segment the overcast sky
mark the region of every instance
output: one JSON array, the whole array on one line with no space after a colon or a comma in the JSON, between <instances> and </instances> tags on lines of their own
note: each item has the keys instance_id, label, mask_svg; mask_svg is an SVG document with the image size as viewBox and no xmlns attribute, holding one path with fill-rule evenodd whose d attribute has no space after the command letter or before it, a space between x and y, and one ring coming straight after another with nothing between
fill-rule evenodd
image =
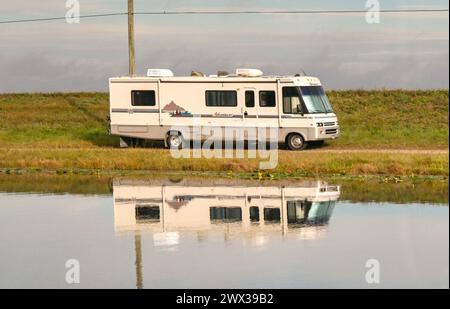
<instances>
[{"instance_id":1,"label":"overcast sky","mask_svg":"<svg viewBox=\"0 0 450 309\"><path fill-rule=\"evenodd\" d=\"M318 76L328 89L369 88L449 88L449 14L445 13L392 14L382 13L379 25L366 23L365 14L321 15L191 15L135 16L137 73L144 74L147 68L170 68L178 75L187 75L194 69L211 75L218 70L234 71L237 67L261 68L266 74L293 74L303 70L308 74ZM107 77L124 75L128 73L127 16L81 19L80 24L68 24L64 20L14 24L0 24L0 92L65 91L107 91ZM366 0L333 1L329 0L310 1L270 0L195 0L191 1L175 0L135 0L135 11L218 10L276 10L365 9ZM0 21L15 19L66 16L66 0L12 1L0 0ZM82 15L100 13L125 12L127 0L79 0ZM417 9L448 8L448 0L426 0L392 1L380 0L381 9Z\"/></svg>"}]
</instances>

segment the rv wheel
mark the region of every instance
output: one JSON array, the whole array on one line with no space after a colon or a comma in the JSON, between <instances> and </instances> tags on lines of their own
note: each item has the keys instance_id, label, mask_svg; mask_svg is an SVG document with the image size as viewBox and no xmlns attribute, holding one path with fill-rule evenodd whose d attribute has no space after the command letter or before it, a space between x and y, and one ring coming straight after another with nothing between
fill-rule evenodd
<instances>
[{"instance_id":1,"label":"rv wheel","mask_svg":"<svg viewBox=\"0 0 450 309\"><path fill-rule=\"evenodd\" d=\"M291 150L300 150L305 149L307 145L303 138L300 134L294 133L288 136L286 140L286 146Z\"/></svg>"},{"instance_id":2,"label":"rv wheel","mask_svg":"<svg viewBox=\"0 0 450 309\"><path fill-rule=\"evenodd\" d=\"M183 145L183 139L182 135L178 132L170 132L167 137L167 146L171 149L182 149Z\"/></svg>"}]
</instances>

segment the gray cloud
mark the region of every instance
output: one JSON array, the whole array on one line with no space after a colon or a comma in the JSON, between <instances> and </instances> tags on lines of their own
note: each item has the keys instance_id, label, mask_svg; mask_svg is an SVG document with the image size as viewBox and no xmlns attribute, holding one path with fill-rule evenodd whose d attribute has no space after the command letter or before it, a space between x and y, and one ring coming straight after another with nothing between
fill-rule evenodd
<instances>
[{"instance_id":1,"label":"gray cloud","mask_svg":"<svg viewBox=\"0 0 450 309\"><path fill-rule=\"evenodd\" d=\"M428 15L421 20L419 15L409 19L404 16L384 18L380 25L367 25L362 16L330 17L304 17L300 19L294 16L262 17L168 17L136 18L136 43L138 72L143 74L148 67L171 68L178 75L189 74L192 69L212 73L221 70L233 71L237 67L258 67L268 74L293 74L302 69L308 73L320 77L328 88L449 88L449 66L448 15L436 15L432 20ZM0 25L0 92L94 90L107 91L107 77L127 74L127 41L126 16L105 19L84 20L78 25L68 25L63 22L35 24ZM186 1L166 1L170 7L187 5ZM239 5L237 1L229 1L221 5L230 6ZM48 6L52 7L53 0L46 0Z\"/></svg>"}]
</instances>

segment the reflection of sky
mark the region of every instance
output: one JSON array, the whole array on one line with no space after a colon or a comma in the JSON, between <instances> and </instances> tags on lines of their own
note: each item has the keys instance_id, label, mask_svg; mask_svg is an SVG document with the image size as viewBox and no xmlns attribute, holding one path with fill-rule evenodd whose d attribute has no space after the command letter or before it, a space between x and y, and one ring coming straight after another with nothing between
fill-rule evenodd
<instances>
[{"instance_id":1,"label":"reflection of sky","mask_svg":"<svg viewBox=\"0 0 450 309\"><path fill-rule=\"evenodd\" d=\"M257 67L269 74L292 74L302 69L311 74L319 76L329 88L372 88L377 87L400 88L448 88L448 13L382 14L380 24L366 24L363 14L321 16L317 15L250 15L228 16L213 15L167 16L136 16L136 52L138 73L144 73L147 67L170 68L180 75L196 70L212 73L220 69L231 71L238 67ZM127 74L127 37L126 16L82 20L80 24L67 24L63 21L0 25L0 91L67 90L107 90L107 76ZM276 10L365 9L365 1L359 0L341 2L333 1L241 1L234 0L222 1L193 0L151 1L135 0L135 11L188 10ZM64 16L66 9L62 0L45 0L37 2L19 0L2 3L2 20L32 17ZM80 0L82 14L121 12L126 11L126 1ZM381 9L448 8L448 2L441 0L427 1L381 1Z\"/></svg>"},{"instance_id":2,"label":"reflection of sky","mask_svg":"<svg viewBox=\"0 0 450 309\"><path fill-rule=\"evenodd\" d=\"M220 234L185 232L176 235L177 243L168 247L154 246L154 235L147 233L141 236L144 280L145 287L304 287L364 287L365 263L367 259L377 258L381 264L381 282L384 287L448 287L449 219L448 205L433 206L417 204L405 205L339 202L336 206L324 237L309 239L289 234L284 239L280 233L266 234L261 238L248 239L236 233L226 241ZM64 287L65 261L70 258L79 259L81 266L81 287L135 287L135 239L133 233L115 235L112 197L86 197L67 195L0 195L0 287Z\"/></svg>"}]
</instances>

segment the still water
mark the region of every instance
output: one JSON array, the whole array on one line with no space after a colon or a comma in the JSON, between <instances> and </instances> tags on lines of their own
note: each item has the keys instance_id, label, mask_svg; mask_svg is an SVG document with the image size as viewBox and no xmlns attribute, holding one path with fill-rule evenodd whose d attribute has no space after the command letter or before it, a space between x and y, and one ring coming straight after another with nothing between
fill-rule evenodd
<instances>
[{"instance_id":1,"label":"still water","mask_svg":"<svg viewBox=\"0 0 450 309\"><path fill-rule=\"evenodd\" d=\"M111 181L107 192L83 194L73 193L37 193L15 192L9 188L0 193L0 288L296 288L449 288L449 213L448 202L424 201L361 201L349 199L342 185L320 181L297 181L282 185L276 183L218 184L211 182L115 179ZM68 284L66 276L72 264L66 266L67 261L76 261L79 265L79 284Z\"/></svg>"}]
</instances>

